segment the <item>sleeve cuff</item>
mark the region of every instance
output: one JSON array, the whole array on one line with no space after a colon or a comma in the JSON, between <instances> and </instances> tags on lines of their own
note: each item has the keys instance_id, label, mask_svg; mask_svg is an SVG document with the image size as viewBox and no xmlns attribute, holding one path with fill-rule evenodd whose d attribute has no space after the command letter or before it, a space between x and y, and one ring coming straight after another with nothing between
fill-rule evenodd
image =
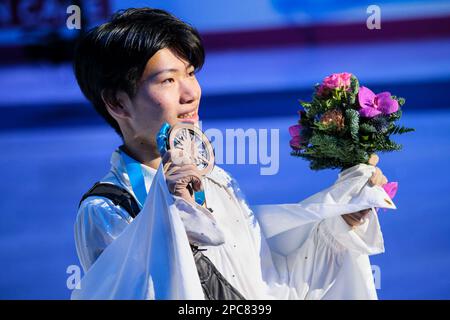
<instances>
[{"instance_id":1,"label":"sleeve cuff","mask_svg":"<svg viewBox=\"0 0 450 320\"><path fill-rule=\"evenodd\" d=\"M384 252L384 242L376 211L372 207L372 209L364 224L356 227L350 227L341 216L338 216L326 219L323 224L324 232L330 234L340 245L349 250L361 254L373 255Z\"/></svg>"}]
</instances>

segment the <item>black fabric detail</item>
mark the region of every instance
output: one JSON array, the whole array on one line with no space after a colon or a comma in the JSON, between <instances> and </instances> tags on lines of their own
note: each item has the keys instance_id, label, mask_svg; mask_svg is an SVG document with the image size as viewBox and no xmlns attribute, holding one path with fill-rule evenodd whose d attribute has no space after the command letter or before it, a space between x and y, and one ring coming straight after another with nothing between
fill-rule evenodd
<instances>
[{"instance_id":1,"label":"black fabric detail","mask_svg":"<svg viewBox=\"0 0 450 320\"><path fill-rule=\"evenodd\" d=\"M107 198L111 200L116 206L120 206L128 212L132 218L135 218L140 211L140 207L134 197L125 189L113 184L107 183L97 182L89 191L85 193L80 201L80 205L87 197L92 196L99 196Z\"/></svg>"},{"instance_id":2,"label":"black fabric detail","mask_svg":"<svg viewBox=\"0 0 450 320\"><path fill-rule=\"evenodd\" d=\"M199 249L191 244L191 247L199 276L204 295L207 300L246 300L239 292L239 291L232 286L217 269L211 261L201 252L205 249Z\"/></svg>"}]
</instances>

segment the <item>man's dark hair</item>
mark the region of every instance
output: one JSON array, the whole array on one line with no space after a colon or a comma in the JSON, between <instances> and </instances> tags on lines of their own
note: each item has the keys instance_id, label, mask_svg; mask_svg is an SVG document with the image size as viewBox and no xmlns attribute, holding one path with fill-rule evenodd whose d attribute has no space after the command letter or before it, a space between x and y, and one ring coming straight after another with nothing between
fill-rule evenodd
<instances>
[{"instance_id":1,"label":"man's dark hair","mask_svg":"<svg viewBox=\"0 0 450 320\"><path fill-rule=\"evenodd\" d=\"M176 55L192 64L196 71L200 70L203 65L205 57L204 50L199 33L195 28L163 10L148 8L131 8L126 10L120 10L112 16L111 20L90 30L82 38L75 49L74 68L76 78L81 90L86 97L94 106L96 110L115 130L123 138L121 131L117 122L108 112L102 99L102 95L108 102L116 103L116 93L120 90L125 92L131 97L135 96L139 82L148 61L159 49L170 48Z\"/></svg>"}]
</instances>

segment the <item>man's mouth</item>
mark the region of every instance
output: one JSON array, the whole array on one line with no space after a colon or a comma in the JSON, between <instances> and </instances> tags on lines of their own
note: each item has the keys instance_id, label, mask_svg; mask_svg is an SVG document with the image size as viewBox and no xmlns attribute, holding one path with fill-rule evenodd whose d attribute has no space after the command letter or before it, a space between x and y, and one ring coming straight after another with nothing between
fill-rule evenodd
<instances>
[{"instance_id":1,"label":"man's mouth","mask_svg":"<svg viewBox=\"0 0 450 320\"><path fill-rule=\"evenodd\" d=\"M197 109L193 111L191 111L191 112L178 115L178 117L177 118L184 121L197 121L198 119Z\"/></svg>"}]
</instances>

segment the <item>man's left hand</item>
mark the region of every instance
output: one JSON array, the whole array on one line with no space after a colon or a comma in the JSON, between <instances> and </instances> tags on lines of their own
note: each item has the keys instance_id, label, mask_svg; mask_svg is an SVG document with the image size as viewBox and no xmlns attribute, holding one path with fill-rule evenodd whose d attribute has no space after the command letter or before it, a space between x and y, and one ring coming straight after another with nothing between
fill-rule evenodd
<instances>
[{"instance_id":1,"label":"man's left hand","mask_svg":"<svg viewBox=\"0 0 450 320\"><path fill-rule=\"evenodd\" d=\"M376 166L379 161L379 157L375 154L373 154L369 159L368 164L374 166L375 166L375 172L374 172L369 180L369 182L372 186L376 185L381 186L387 183L388 181L386 177L384 175L380 168L376 167Z\"/></svg>"},{"instance_id":2,"label":"man's left hand","mask_svg":"<svg viewBox=\"0 0 450 320\"><path fill-rule=\"evenodd\" d=\"M354 227L361 225L365 222L365 218L369 215L371 208L367 209L361 210L360 211L342 215L342 216L345 221L349 226ZM387 183L388 181L381 170L377 166L374 173L369 179L369 184L373 186L376 185L381 186ZM379 161L379 157L375 154L370 156L368 163L369 165L376 166Z\"/></svg>"}]
</instances>

